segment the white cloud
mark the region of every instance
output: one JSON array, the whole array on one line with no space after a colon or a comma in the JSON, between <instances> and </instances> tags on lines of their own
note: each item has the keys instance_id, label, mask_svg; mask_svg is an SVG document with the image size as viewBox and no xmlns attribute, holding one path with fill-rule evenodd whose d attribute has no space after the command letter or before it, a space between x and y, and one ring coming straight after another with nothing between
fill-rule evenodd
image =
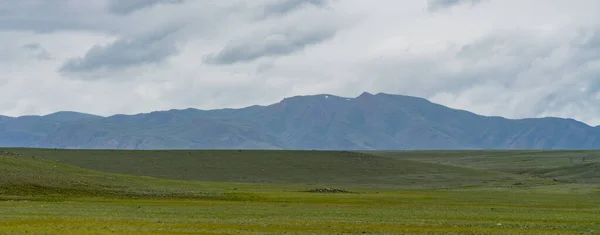
<instances>
[{"instance_id":1,"label":"white cloud","mask_svg":"<svg viewBox=\"0 0 600 235\"><path fill-rule=\"evenodd\" d=\"M242 0L212 1L155 1L124 5L116 1L94 1L66 0L54 5L42 0L11 0L0 3L0 98L0 115L43 114L61 110L71 110L106 115L116 113L135 113L163 109L195 107L204 109L274 103L287 96L323 93L354 97L364 91L415 95L450 106L488 115L498 115L516 118L544 116L572 117L593 124L600 124L600 111L595 108L600 100L600 24L600 2L592 0L518 0L452 1L332 0L246 1ZM169 31L158 39L150 36Z\"/></svg>"},{"instance_id":2,"label":"white cloud","mask_svg":"<svg viewBox=\"0 0 600 235\"><path fill-rule=\"evenodd\" d=\"M464 4L471 5L471 6L482 2L482 0L428 0L428 10L432 11L436 11L444 9L446 9L461 5L466 5Z\"/></svg>"}]
</instances>

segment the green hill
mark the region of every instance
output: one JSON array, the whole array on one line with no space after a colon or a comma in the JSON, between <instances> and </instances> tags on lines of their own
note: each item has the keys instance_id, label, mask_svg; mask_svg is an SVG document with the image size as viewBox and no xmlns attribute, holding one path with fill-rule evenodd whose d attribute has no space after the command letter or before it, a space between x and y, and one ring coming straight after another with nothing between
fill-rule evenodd
<instances>
[{"instance_id":1,"label":"green hill","mask_svg":"<svg viewBox=\"0 0 600 235\"><path fill-rule=\"evenodd\" d=\"M507 151L503 150L501 151L381 151L367 152L373 154L398 159L440 164L458 166L517 174L528 175L547 178L554 178L558 180L566 180L571 182L588 183L600 183L600 172L597 165L600 164L600 151L550 151L546 150L540 151L525 150L515 151Z\"/></svg>"},{"instance_id":2,"label":"green hill","mask_svg":"<svg viewBox=\"0 0 600 235\"><path fill-rule=\"evenodd\" d=\"M571 184L521 175L397 158L376 156L365 153L334 151L114 151L30 149L0 150L0 232L11 234L92 234L216 233L243 234L319 233L356 234L374 233L389 234L497 234L594 234L598 227L600 207L598 205L599 187L587 184ZM570 174L582 171L594 173L598 165L592 164L564 170ZM145 177L140 175L177 179L231 181L235 182L184 181ZM322 186L331 186L347 193L334 193L330 190L323 192ZM541 176L559 171L555 169L544 172L530 172ZM237 182L290 183L284 184L253 184Z\"/></svg>"},{"instance_id":3,"label":"green hill","mask_svg":"<svg viewBox=\"0 0 600 235\"><path fill-rule=\"evenodd\" d=\"M596 184L600 184L600 164L598 161L593 163L577 164L568 166L546 169L542 169L529 171L524 173L539 177L552 178L558 180L564 181L586 183Z\"/></svg>"},{"instance_id":4,"label":"green hill","mask_svg":"<svg viewBox=\"0 0 600 235\"><path fill-rule=\"evenodd\" d=\"M511 174L453 166L377 156L369 154L343 151L307 151L245 150L241 151L223 150L186 151L180 150L142 151L98 150L63 150L41 149L13 149L9 151L21 153L25 156L38 156L45 159L105 172L179 180L234 182L340 186L390 188L438 188L471 185L510 185L516 183L536 184L545 183L549 181Z\"/></svg>"},{"instance_id":5,"label":"green hill","mask_svg":"<svg viewBox=\"0 0 600 235\"><path fill-rule=\"evenodd\" d=\"M0 155L0 199L10 196L28 196L32 197L43 196L78 196L121 197L199 197L216 196L216 194L208 194L203 192L204 188L191 182L156 179L148 177L131 176L101 172L77 167L33 157L15 156L8 156L4 153Z\"/></svg>"}]
</instances>

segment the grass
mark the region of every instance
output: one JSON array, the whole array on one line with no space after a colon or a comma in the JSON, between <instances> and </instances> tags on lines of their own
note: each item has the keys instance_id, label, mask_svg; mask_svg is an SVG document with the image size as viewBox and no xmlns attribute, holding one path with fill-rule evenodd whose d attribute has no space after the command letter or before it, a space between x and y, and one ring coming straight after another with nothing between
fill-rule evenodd
<instances>
[{"instance_id":1,"label":"grass","mask_svg":"<svg viewBox=\"0 0 600 235\"><path fill-rule=\"evenodd\" d=\"M525 172L523 172L524 174L533 175L546 178L551 178L566 181L578 182L594 184L600 184L600 162L594 162L592 163L585 163L553 168L536 169Z\"/></svg>"},{"instance_id":2,"label":"grass","mask_svg":"<svg viewBox=\"0 0 600 235\"><path fill-rule=\"evenodd\" d=\"M22 199L42 199L70 197L106 197L129 198L215 198L228 196L222 191L218 191L211 187L207 187L211 182L195 182L177 181L147 177L132 176L100 172L45 160L10 156L0 156L0 193L0 199L8 200L17 198ZM213 189L209 191L204 191L205 187Z\"/></svg>"},{"instance_id":3,"label":"grass","mask_svg":"<svg viewBox=\"0 0 600 235\"><path fill-rule=\"evenodd\" d=\"M417 234L596 234L600 225L600 207L597 203L598 196L590 194L542 194L516 193L508 191L490 192L483 191L465 192L439 191L408 191L396 192L329 195L291 192L279 192L263 193L264 197L258 200L232 201L204 200L88 200L84 199L55 202L31 201L5 201L0 203L0 231L11 232L78 234L118 233L123 234L182 233L229 234L342 234Z\"/></svg>"},{"instance_id":4,"label":"grass","mask_svg":"<svg viewBox=\"0 0 600 235\"><path fill-rule=\"evenodd\" d=\"M371 154L398 159L440 164L451 165L509 173L527 175L537 177L553 178L575 182L590 183L600 183L600 173L593 167L600 163L600 151L560 151L538 150L516 151L503 151L500 150L496 151L378 151L368 152ZM583 174L579 174L581 170L588 172Z\"/></svg>"},{"instance_id":5,"label":"grass","mask_svg":"<svg viewBox=\"0 0 600 235\"><path fill-rule=\"evenodd\" d=\"M538 156L539 167L519 165L503 172L477 168L477 164L458 164L462 152L445 152L449 165L438 163L429 152L413 153L409 156L390 152L364 153L304 151L144 151L9 149L23 156L0 156L0 223L1 234L289 234L600 234L600 186L586 183L567 183L529 177L529 175L558 174L582 178L574 172L588 172L586 177L597 172L595 163L563 165L554 162L558 157L546 152ZM351 193L313 193L308 190L329 187L346 190ZM512 173L528 169L527 176ZM467 152L471 154L493 155L498 153ZM511 165L505 164L499 167L507 170ZM493 161L504 162L498 157Z\"/></svg>"},{"instance_id":6,"label":"grass","mask_svg":"<svg viewBox=\"0 0 600 235\"><path fill-rule=\"evenodd\" d=\"M432 188L483 185L493 185L498 186L522 183L530 185L548 184L552 181L480 169L476 169L403 159L378 156L367 153L359 153L343 151L274 151L247 150L241 151L223 150L179 151L175 150L153 151L82 150L22 149L11 149L7 151L22 153L25 156L37 156L41 158L104 172L179 180L286 184L319 185L332 185L383 188Z\"/></svg>"}]
</instances>

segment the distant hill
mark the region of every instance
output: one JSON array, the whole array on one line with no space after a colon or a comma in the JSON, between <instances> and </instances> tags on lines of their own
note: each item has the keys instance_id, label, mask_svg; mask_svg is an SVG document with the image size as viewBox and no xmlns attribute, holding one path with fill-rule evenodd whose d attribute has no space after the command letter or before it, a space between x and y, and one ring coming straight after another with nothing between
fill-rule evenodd
<instances>
[{"instance_id":1,"label":"distant hill","mask_svg":"<svg viewBox=\"0 0 600 235\"><path fill-rule=\"evenodd\" d=\"M31 198L42 198L46 200L63 200L68 197L78 197L83 196L116 198L120 197L132 198L196 198L225 199L229 200L234 199L226 193L217 193L210 189L204 184L196 182L177 181L127 175L115 174L87 169L42 159L38 157L18 156L0 150L0 171L2 175L0 179L0 201ZM214 192L205 191L210 190Z\"/></svg>"},{"instance_id":2,"label":"distant hill","mask_svg":"<svg viewBox=\"0 0 600 235\"><path fill-rule=\"evenodd\" d=\"M550 179L538 179L514 174L455 166L373 155L369 153L361 153L349 151L288 151L266 150L165 150L155 151L79 150L29 149L7 149L8 152L23 154L18 159L32 156L52 162L71 165L102 172L152 177L175 180L220 182L295 184L299 185L348 186L366 188L442 188L462 186L510 186L516 183L522 183L528 186L554 184ZM2 166L0 160L0 171Z\"/></svg>"},{"instance_id":3,"label":"distant hill","mask_svg":"<svg viewBox=\"0 0 600 235\"><path fill-rule=\"evenodd\" d=\"M13 119L13 117L6 116L0 115L0 122L7 121Z\"/></svg>"},{"instance_id":4,"label":"distant hill","mask_svg":"<svg viewBox=\"0 0 600 235\"><path fill-rule=\"evenodd\" d=\"M280 102L266 106L253 106L237 109L203 110L191 109L162 111L133 115L118 115L103 117L72 112L61 112L44 116L0 117L0 146L23 147L114 149L316 149L359 150L427 149L600 149L600 127L593 127L572 119L546 118L511 119L483 116L462 110L452 109L421 98L380 93L375 95L366 92L355 98L348 98L329 95L298 96L284 99Z\"/></svg>"},{"instance_id":5,"label":"distant hill","mask_svg":"<svg viewBox=\"0 0 600 235\"><path fill-rule=\"evenodd\" d=\"M600 184L600 162L594 162L592 163L578 164L574 165L554 168L548 169L540 169L532 170L525 173L535 176L547 178L551 178L559 180L575 182L580 182L594 184Z\"/></svg>"},{"instance_id":6,"label":"distant hill","mask_svg":"<svg viewBox=\"0 0 600 235\"><path fill-rule=\"evenodd\" d=\"M102 117L100 116L88 114L69 111L62 111L43 116L44 119L48 121L62 122L75 121L95 120L102 119Z\"/></svg>"}]
</instances>

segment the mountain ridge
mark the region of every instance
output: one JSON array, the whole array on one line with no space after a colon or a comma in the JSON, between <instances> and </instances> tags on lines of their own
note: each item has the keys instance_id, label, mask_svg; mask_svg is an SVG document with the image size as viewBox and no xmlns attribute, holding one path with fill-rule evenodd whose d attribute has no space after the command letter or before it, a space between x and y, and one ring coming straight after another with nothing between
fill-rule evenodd
<instances>
[{"instance_id":1,"label":"mountain ridge","mask_svg":"<svg viewBox=\"0 0 600 235\"><path fill-rule=\"evenodd\" d=\"M600 149L600 128L569 118L552 117L513 119L497 116L484 116L465 110L455 109L418 97L381 93L373 94L364 92L355 98L323 94L287 97L276 103L265 105L254 105L237 109L231 108L204 110L191 108L183 109L174 109L127 115L117 114L106 117L69 111L58 112L42 116L0 117L0 146L9 147L143 149L302 149L342 150L438 149Z\"/></svg>"}]
</instances>

